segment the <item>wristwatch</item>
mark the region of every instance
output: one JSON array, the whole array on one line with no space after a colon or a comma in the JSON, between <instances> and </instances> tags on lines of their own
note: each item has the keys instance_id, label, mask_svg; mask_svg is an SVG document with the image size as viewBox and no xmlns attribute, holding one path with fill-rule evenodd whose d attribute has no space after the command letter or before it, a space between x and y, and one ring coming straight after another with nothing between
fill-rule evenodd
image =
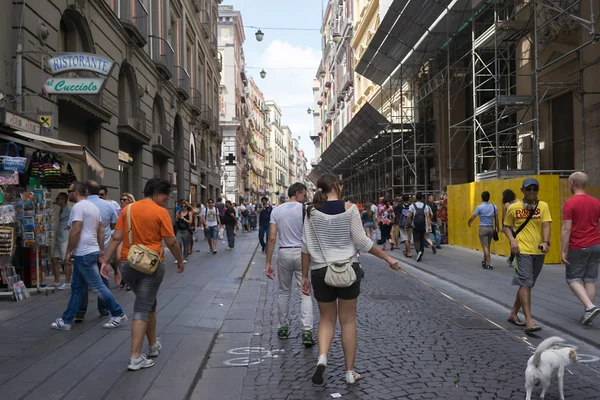
<instances>
[{"instance_id":1,"label":"wristwatch","mask_svg":"<svg viewBox=\"0 0 600 400\"><path fill-rule=\"evenodd\" d=\"M550 245L550 241L546 240L543 242L546 243L549 247Z\"/></svg>"}]
</instances>

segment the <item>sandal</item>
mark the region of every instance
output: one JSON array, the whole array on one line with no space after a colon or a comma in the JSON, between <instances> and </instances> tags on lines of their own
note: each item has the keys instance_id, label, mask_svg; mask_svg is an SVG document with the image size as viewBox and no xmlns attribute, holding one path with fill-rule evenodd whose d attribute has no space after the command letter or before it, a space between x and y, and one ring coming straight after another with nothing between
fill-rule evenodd
<instances>
[{"instance_id":1,"label":"sandal","mask_svg":"<svg viewBox=\"0 0 600 400\"><path fill-rule=\"evenodd\" d=\"M349 385L355 384L359 379L360 381L361 376L353 370L351 371L347 371L346 374L346 383Z\"/></svg>"},{"instance_id":2,"label":"sandal","mask_svg":"<svg viewBox=\"0 0 600 400\"><path fill-rule=\"evenodd\" d=\"M533 326L533 327L526 328L524 332L527 334L528 334L540 331L542 330L542 328L538 326Z\"/></svg>"},{"instance_id":3,"label":"sandal","mask_svg":"<svg viewBox=\"0 0 600 400\"><path fill-rule=\"evenodd\" d=\"M526 323L521 321L518 317L516 319L510 318L507 319L507 323L508 322L514 325L522 327L526 326Z\"/></svg>"}]
</instances>

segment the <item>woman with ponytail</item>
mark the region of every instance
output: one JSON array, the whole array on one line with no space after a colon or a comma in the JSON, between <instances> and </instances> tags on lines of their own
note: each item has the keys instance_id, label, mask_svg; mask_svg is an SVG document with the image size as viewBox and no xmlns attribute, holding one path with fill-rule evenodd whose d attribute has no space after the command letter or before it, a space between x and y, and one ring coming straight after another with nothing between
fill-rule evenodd
<instances>
[{"instance_id":1,"label":"woman with ponytail","mask_svg":"<svg viewBox=\"0 0 600 400\"><path fill-rule=\"evenodd\" d=\"M353 385L361 376L354 371L357 344L356 323L356 307L360 289L361 271L356 254L360 251L368 252L386 261L393 270L400 270L398 261L383 252L366 236L361 223L361 218L357 207L351 203L340 200L342 187L335 176L326 174L320 177L317 183L317 190L313 197L313 202L307 209L306 221L304 225L302 253L302 292L309 296L311 284L320 312L320 321L318 334L319 356L317 366L311 381L316 384L323 384L328 354L335 332L336 320L339 314L342 343L346 367L346 382ZM351 260L357 279L348 287L334 287L325 284L325 275L330 261L338 262L342 260Z\"/></svg>"}]
</instances>

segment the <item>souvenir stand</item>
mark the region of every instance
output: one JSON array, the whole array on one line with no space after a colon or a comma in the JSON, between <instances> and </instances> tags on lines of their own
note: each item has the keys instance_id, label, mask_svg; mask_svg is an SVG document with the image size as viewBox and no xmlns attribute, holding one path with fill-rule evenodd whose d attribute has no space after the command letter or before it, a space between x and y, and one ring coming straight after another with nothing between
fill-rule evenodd
<instances>
[{"instance_id":1,"label":"souvenir stand","mask_svg":"<svg viewBox=\"0 0 600 400\"><path fill-rule=\"evenodd\" d=\"M85 162L101 176L103 175L102 165L85 147L51 138L23 132L14 132L12 136L0 134L0 263L1 283L7 286L0 289L0 296L13 296L17 301L30 297L25 284L39 292L45 292L56 289L47 287L42 282L43 277L42 264L43 260L48 262L55 235L53 199L50 189L59 189L64 191L77 179L69 161Z\"/></svg>"}]
</instances>

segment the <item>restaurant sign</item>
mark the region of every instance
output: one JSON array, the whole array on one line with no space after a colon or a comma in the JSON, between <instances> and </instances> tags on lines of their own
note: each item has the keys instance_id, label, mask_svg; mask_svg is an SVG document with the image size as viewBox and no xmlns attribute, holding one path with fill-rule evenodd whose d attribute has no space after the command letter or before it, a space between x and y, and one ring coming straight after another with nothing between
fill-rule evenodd
<instances>
[{"instance_id":1,"label":"restaurant sign","mask_svg":"<svg viewBox=\"0 0 600 400\"><path fill-rule=\"evenodd\" d=\"M109 75L114 63L112 60L94 54L84 53L64 53L56 57L50 58L48 61L49 67L53 74L60 74L72 71L88 71L97 73L105 76Z\"/></svg>"},{"instance_id":2,"label":"restaurant sign","mask_svg":"<svg viewBox=\"0 0 600 400\"><path fill-rule=\"evenodd\" d=\"M105 79L103 78L52 78L50 77L46 79L43 88L46 94L66 94L70 95L81 94L95 94L99 93L103 86Z\"/></svg>"}]
</instances>

